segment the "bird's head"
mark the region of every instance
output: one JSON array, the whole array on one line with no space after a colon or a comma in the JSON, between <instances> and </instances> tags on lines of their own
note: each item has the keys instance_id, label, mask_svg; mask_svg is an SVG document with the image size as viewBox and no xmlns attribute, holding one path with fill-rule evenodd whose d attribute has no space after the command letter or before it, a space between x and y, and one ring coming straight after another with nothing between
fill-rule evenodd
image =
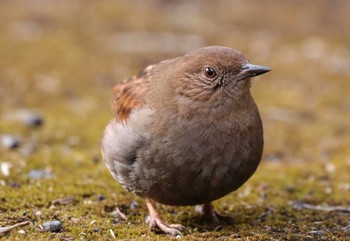
<instances>
[{"instance_id":1,"label":"bird's head","mask_svg":"<svg viewBox=\"0 0 350 241\"><path fill-rule=\"evenodd\" d=\"M271 70L271 69L267 67L250 64L245 56L238 51L231 48L215 46L211 46L195 50L184 56L177 59L178 68L174 70L179 77L177 79L174 87L177 95L196 101L206 101L213 98L219 101L223 98L237 101L249 91L252 77L265 73Z\"/></svg>"}]
</instances>

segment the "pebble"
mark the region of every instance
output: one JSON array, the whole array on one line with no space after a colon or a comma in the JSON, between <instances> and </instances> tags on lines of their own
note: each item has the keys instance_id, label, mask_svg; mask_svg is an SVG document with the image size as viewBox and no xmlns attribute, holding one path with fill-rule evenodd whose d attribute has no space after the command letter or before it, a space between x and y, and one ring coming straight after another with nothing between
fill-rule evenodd
<instances>
[{"instance_id":1,"label":"pebble","mask_svg":"<svg viewBox=\"0 0 350 241\"><path fill-rule=\"evenodd\" d=\"M99 227L95 227L93 230L93 232L98 233L99 231Z\"/></svg>"},{"instance_id":2,"label":"pebble","mask_svg":"<svg viewBox=\"0 0 350 241\"><path fill-rule=\"evenodd\" d=\"M324 231L322 230L313 230L315 231L311 231L310 234L313 234L318 236L322 236L324 233Z\"/></svg>"},{"instance_id":3,"label":"pebble","mask_svg":"<svg viewBox=\"0 0 350 241\"><path fill-rule=\"evenodd\" d=\"M17 109L5 114L5 120L10 120L18 121L22 123L26 126L31 127L37 127L41 126L44 122L43 116L37 111L32 109L20 108L21 109Z\"/></svg>"},{"instance_id":4,"label":"pebble","mask_svg":"<svg viewBox=\"0 0 350 241\"><path fill-rule=\"evenodd\" d=\"M150 215L149 214L145 216L145 223L148 224L150 223L151 219Z\"/></svg>"},{"instance_id":5,"label":"pebble","mask_svg":"<svg viewBox=\"0 0 350 241\"><path fill-rule=\"evenodd\" d=\"M26 117L23 121L24 124L30 127L38 127L42 125L43 123L43 119L41 115L32 113L32 114Z\"/></svg>"},{"instance_id":6,"label":"pebble","mask_svg":"<svg viewBox=\"0 0 350 241\"><path fill-rule=\"evenodd\" d=\"M134 202L133 200L130 204L130 209L134 210L135 209L139 208L139 203L138 202L134 200Z\"/></svg>"},{"instance_id":7,"label":"pebble","mask_svg":"<svg viewBox=\"0 0 350 241\"><path fill-rule=\"evenodd\" d=\"M44 169L33 169L35 170L31 170L28 174L28 177L32 179L37 179L48 178L52 176L52 175L51 171Z\"/></svg>"},{"instance_id":8,"label":"pebble","mask_svg":"<svg viewBox=\"0 0 350 241\"><path fill-rule=\"evenodd\" d=\"M0 165L0 169L1 173L5 176L9 176L10 174L10 168L13 166L8 162L1 162Z\"/></svg>"},{"instance_id":9,"label":"pebble","mask_svg":"<svg viewBox=\"0 0 350 241\"><path fill-rule=\"evenodd\" d=\"M60 232L62 230L63 226L61 222L57 220L52 220L54 221L49 221L44 223L43 226L44 229L51 232Z\"/></svg>"},{"instance_id":10,"label":"pebble","mask_svg":"<svg viewBox=\"0 0 350 241\"><path fill-rule=\"evenodd\" d=\"M20 146L21 142L19 138L13 135L7 134L2 136L1 137L1 145L6 148L9 149L14 149Z\"/></svg>"},{"instance_id":11,"label":"pebble","mask_svg":"<svg viewBox=\"0 0 350 241\"><path fill-rule=\"evenodd\" d=\"M35 216L37 217L41 217L42 216L42 212L39 210L35 212Z\"/></svg>"},{"instance_id":12,"label":"pebble","mask_svg":"<svg viewBox=\"0 0 350 241\"><path fill-rule=\"evenodd\" d=\"M100 194L98 194L96 198L98 202L99 201L102 201L106 199L106 197L104 195Z\"/></svg>"}]
</instances>

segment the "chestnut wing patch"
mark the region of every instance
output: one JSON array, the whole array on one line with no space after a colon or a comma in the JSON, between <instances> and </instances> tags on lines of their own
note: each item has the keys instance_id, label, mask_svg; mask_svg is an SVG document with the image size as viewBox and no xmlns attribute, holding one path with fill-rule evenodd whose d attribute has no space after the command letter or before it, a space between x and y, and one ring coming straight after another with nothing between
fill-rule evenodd
<instances>
[{"instance_id":1,"label":"chestnut wing patch","mask_svg":"<svg viewBox=\"0 0 350 241\"><path fill-rule=\"evenodd\" d=\"M136 76L129 78L122 82L118 84L114 87L114 92L112 105L115 116L118 121L126 121L128 118L132 110L139 108L146 104L145 96L149 89L149 77L154 66L148 66L147 68L139 72Z\"/></svg>"}]
</instances>

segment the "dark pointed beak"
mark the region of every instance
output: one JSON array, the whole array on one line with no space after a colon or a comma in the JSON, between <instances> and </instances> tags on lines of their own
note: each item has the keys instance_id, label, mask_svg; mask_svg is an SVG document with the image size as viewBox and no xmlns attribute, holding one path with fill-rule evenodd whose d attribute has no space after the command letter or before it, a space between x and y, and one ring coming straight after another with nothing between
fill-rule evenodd
<instances>
[{"instance_id":1,"label":"dark pointed beak","mask_svg":"<svg viewBox=\"0 0 350 241\"><path fill-rule=\"evenodd\" d=\"M251 64L246 64L242 66L242 71L240 72L241 78L241 79L245 79L256 76L263 74L270 71L272 69L264 66L255 65Z\"/></svg>"}]
</instances>

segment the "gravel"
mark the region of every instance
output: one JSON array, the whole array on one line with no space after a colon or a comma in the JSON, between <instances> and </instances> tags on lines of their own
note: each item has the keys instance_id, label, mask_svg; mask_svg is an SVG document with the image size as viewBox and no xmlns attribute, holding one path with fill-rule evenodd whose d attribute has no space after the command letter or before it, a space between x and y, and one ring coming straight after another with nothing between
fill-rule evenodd
<instances>
[{"instance_id":1,"label":"gravel","mask_svg":"<svg viewBox=\"0 0 350 241\"><path fill-rule=\"evenodd\" d=\"M21 140L16 136L10 134L6 134L1 136L1 145L6 148L9 149L14 149L20 146L21 142Z\"/></svg>"},{"instance_id":2,"label":"gravel","mask_svg":"<svg viewBox=\"0 0 350 241\"><path fill-rule=\"evenodd\" d=\"M59 232L61 231L63 227L62 222L61 222L57 220L54 220L46 222L43 224L44 231L45 230L52 232Z\"/></svg>"}]
</instances>

